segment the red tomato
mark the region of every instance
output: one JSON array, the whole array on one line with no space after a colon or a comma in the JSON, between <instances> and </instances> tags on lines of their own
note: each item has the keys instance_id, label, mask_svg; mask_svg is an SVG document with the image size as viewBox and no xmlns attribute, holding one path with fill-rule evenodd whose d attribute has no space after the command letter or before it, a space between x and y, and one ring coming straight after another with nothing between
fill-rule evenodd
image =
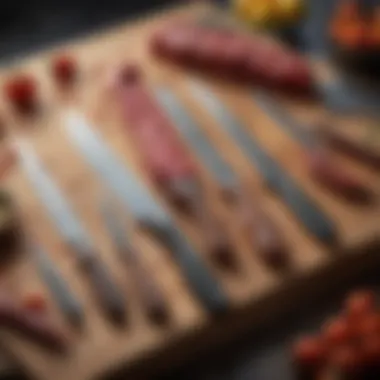
<instances>
[{"instance_id":1,"label":"red tomato","mask_svg":"<svg viewBox=\"0 0 380 380\"><path fill-rule=\"evenodd\" d=\"M374 293L370 290L360 290L350 294L347 298L345 302L345 309L347 313L350 317L360 317L374 311L375 305L375 297Z\"/></svg>"},{"instance_id":2,"label":"red tomato","mask_svg":"<svg viewBox=\"0 0 380 380\"><path fill-rule=\"evenodd\" d=\"M326 342L330 348L346 344L348 344L354 336L354 332L352 326L350 326L347 320L343 318L339 317L329 321L323 326L322 331L323 336Z\"/></svg>"},{"instance_id":3,"label":"red tomato","mask_svg":"<svg viewBox=\"0 0 380 380\"><path fill-rule=\"evenodd\" d=\"M22 111L30 111L34 109L36 105L37 82L32 76L25 74L19 75L12 78L6 83L4 89L6 98L17 108Z\"/></svg>"},{"instance_id":4,"label":"red tomato","mask_svg":"<svg viewBox=\"0 0 380 380\"><path fill-rule=\"evenodd\" d=\"M76 77L78 73L78 64L73 56L67 55L62 55L55 57L52 63L52 71L55 78L59 83L63 84L67 84L73 82Z\"/></svg>"},{"instance_id":5,"label":"red tomato","mask_svg":"<svg viewBox=\"0 0 380 380\"><path fill-rule=\"evenodd\" d=\"M24 300L24 305L27 310L36 311L43 311L45 310L47 306L46 299L39 293L33 293L27 295Z\"/></svg>"},{"instance_id":6,"label":"red tomato","mask_svg":"<svg viewBox=\"0 0 380 380\"><path fill-rule=\"evenodd\" d=\"M318 366L322 364L326 357L326 347L322 340L318 337L310 336L312 337L305 337L297 341L293 347L293 356L296 363L302 366Z\"/></svg>"}]
</instances>

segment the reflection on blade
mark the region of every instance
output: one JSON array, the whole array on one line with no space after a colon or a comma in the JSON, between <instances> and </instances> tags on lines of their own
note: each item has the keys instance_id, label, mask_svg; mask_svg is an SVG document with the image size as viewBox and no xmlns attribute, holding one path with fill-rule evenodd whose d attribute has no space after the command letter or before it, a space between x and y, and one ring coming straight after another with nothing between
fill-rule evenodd
<instances>
[{"instance_id":1,"label":"reflection on blade","mask_svg":"<svg viewBox=\"0 0 380 380\"><path fill-rule=\"evenodd\" d=\"M214 146L212 145L196 123L186 110L172 91L165 87L155 88L155 94L159 103L165 110L174 122L173 124L179 131L181 135L201 159L201 161L213 175L221 188L225 189L233 189L238 183L237 176L229 165L221 156Z\"/></svg>"},{"instance_id":2,"label":"reflection on blade","mask_svg":"<svg viewBox=\"0 0 380 380\"><path fill-rule=\"evenodd\" d=\"M139 222L159 229L161 238L167 243L189 284L208 310L212 312L224 311L227 307L227 299L199 256L193 249L183 234L178 230L169 214L155 201L149 191L136 177L118 158L102 140L83 115L75 111L67 112L64 122L66 130L73 143L86 160L109 188L116 194L137 220Z\"/></svg>"},{"instance_id":3,"label":"reflection on blade","mask_svg":"<svg viewBox=\"0 0 380 380\"><path fill-rule=\"evenodd\" d=\"M34 187L42 205L44 206L53 222L56 226L65 242L76 256L78 263L90 282L91 286L100 305L108 315L112 321L119 323L123 321L125 316L124 300L123 296L119 291L106 268L99 258L96 248L93 245L90 238L64 198L57 187L44 169L33 149L31 145L24 140L18 140L16 144L22 165L28 178Z\"/></svg>"}]
</instances>

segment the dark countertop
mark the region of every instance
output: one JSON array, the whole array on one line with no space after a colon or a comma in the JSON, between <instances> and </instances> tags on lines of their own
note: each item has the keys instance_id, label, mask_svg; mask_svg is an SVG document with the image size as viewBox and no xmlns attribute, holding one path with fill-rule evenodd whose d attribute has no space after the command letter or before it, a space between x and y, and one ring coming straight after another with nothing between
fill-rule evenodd
<instances>
[{"instance_id":1,"label":"dark countertop","mask_svg":"<svg viewBox=\"0 0 380 380\"><path fill-rule=\"evenodd\" d=\"M183 380L211 379L230 380L290 380L294 379L288 360L287 349L289 342L302 331L309 331L316 327L324 317L337 307L336 302L348 289L360 284L378 284L378 269L374 268L372 273L363 273L348 283L342 284L338 289L321 294L319 298L300 305L300 309L281 317L276 324L262 329L260 333L253 333L234 343L226 349L222 349L206 357L198 358L196 362L163 379L168 380L182 379ZM7 61L61 41L131 17L138 13L169 2L161 0L146 1L124 0L91 1L87 0L30 0L22 5L18 1L12 2L3 0L0 5L0 48L1 58ZM324 26L334 2L330 0L310 0L310 17L300 28L303 41L308 50L320 55L326 53L326 41L324 37Z\"/></svg>"}]
</instances>

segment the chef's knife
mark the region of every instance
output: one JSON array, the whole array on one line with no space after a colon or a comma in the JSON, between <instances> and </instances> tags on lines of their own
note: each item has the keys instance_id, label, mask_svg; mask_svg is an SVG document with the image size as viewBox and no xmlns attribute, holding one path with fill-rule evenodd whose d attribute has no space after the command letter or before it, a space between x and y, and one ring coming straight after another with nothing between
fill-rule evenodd
<instances>
[{"instance_id":1,"label":"chef's knife","mask_svg":"<svg viewBox=\"0 0 380 380\"><path fill-rule=\"evenodd\" d=\"M239 214L245 226L249 228L251 241L259 250L265 262L276 265L276 266L287 262L286 245L282 235L271 219L261 207L258 200L259 196L255 195L256 201L254 204L251 200L252 193L249 195L236 174L229 164L223 159L215 147L210 142L195 121L186 110L177 96L167 87L162 86L155 89L155 95L157 100L174 122L173 125L177 128L181 135L201 160L201 161L215 178L220 188L226 194L231 194L235 196L238 203Z\"/></svg>"},{"instance_id":2,"label":"chef's knife","mask_svg":"<svg viewBox=\"0 0 380 380\"><path fill-rule=\"evenodd\" d=\"M218 284L181 231L177 228L173 219L154 199L147 189L140 181L112 151L96 132L84 115L73 110L66 113L64 122L65 130L74 145L97 174L104 182L120 199L139 223L145 226L158 236L168 247L172 252L177 262L191 287L208 311L215 313L226 311L229 302Z\"/></svg>"},{"instance_id":3,"label":"chef's knife","mask_svg":"<svg viewBox=\"0 0 380 380\"><path fill-rule=\"evenodd\" d=\"M39 160L31 144L24 140L17 140L16 144L22 166L39 199L67 245L75 255L81 269L87 277L93 289L95 295L100 305L112 321L120 323L125 319L125 313L124 298L114 282L104 264L99 257L96 249L93 245L89 236L74 213L71 209L69 204Z\"/></svg>"},{"instance_id":4,"label":"chef's knife","mask_svg":"<svg viewBox=\"0 0 380 380\"><path fill-rule=\"evenodd\" d=\"M295 182L264 150L252 134L248 133L244 127L210 89L198 82L192 81L189 85L190 90L194 96L208 111L216 120L220 126L248 156L252 163L256 166L269 188L278 194L301 222L307 230L324 243L330 243L335 241L336 237L336 231L333 223L298 186Z\"/></svg>"}]
</instances>

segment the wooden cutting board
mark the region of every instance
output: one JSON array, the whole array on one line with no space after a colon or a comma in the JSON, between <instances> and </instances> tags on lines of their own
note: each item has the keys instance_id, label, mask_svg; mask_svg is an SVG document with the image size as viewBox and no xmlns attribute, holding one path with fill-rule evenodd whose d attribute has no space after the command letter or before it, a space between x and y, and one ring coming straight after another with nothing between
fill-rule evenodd
<instances>
[{"instance_id":1,"label":"wooden cutting board","mask_svg":"<svg viewBox=\"0 0 380 380\"><path fill-rule=\"evenodd\" d=\"M58 48L70 51L78 57L84 76L70 97L71 101L91 118L104 138L135 172L150 186L139 164L138 155L123 128L103 80L106 69L123 61L132 61L141 64L146 73L148 85L164 83L170 86L184 101L211 139L217 145L245 182L263 196L260 200L283 231L292 251L293 267L289 273L274 273L262 263L239 226L233 207L224 204L210 175L200 166L215 211L226 224L236 249L240 270L236 275L224 273L212 264L203 249L199 231L195 224L171 210L181 227L191 239L226 293L231 304L231 312L225 317L215 320L206 314L187 286L170 254L148 235L136 236L143 253L142 259L165 294L171 308L172 322L168 328L157 328L147 322L140 307L126 267L121 265L104 230L98 211L98 202L103 190L102 184L71 144L63 131L60 118L67 104L55 88L49 73L49 60L56 50L41 53L22 62L16 67L3 68L1 75L2 81L18 70L33 73L39 80L43 110L36 118L17 121L15 133L25 136L33 143L41 158L88 228L105 261L123 290L129 312L129 322L125 328L119 329L109 325L97 308L85 281L80 275L73 256L64 246L20 168L13 169L5 184L14 195L32 232L44 245L84 305L86 312L86 324L83 333L68 332L72 348L66 357L54 356L9 333L2 332L1 337L5 347L33 378L44 380L89 380L123 369L137 378L167 369L193 354L225 340L238 332L257 326L305 297L379 261L380 256L374 249L379 241L380 209L378 205L367 207L350 205L323 190L309 178L300 146L288 136L253 102L244 89L216 82L209 83L258 139L267 152L295 179L304 190L337 225L341 244L336 250L327 249L309 236L283 203L265 188L256 170L233 142L220 132L215 122L186 91L186 82L189 78L185 72L160 64L149 57L147 43L150 34L159 24L181 17L197 17L212 10L207 4L193 4L158 14ZM19 295L34 291L47 292L37 276L27 252L24 252L6 275L6 284ZM322 105L284 99L284 104L302 121L316 121L323 111ZM344 163L380 192L380 177L373 172L347 159ZM52 316L67 330L61 317L51 301ZM6 118L15 121L7 105L3 102ZM341 124L353 129L351 120L340 119ZM152 187L158 201L162 201Z\"/></svg>"}]
</instances>

